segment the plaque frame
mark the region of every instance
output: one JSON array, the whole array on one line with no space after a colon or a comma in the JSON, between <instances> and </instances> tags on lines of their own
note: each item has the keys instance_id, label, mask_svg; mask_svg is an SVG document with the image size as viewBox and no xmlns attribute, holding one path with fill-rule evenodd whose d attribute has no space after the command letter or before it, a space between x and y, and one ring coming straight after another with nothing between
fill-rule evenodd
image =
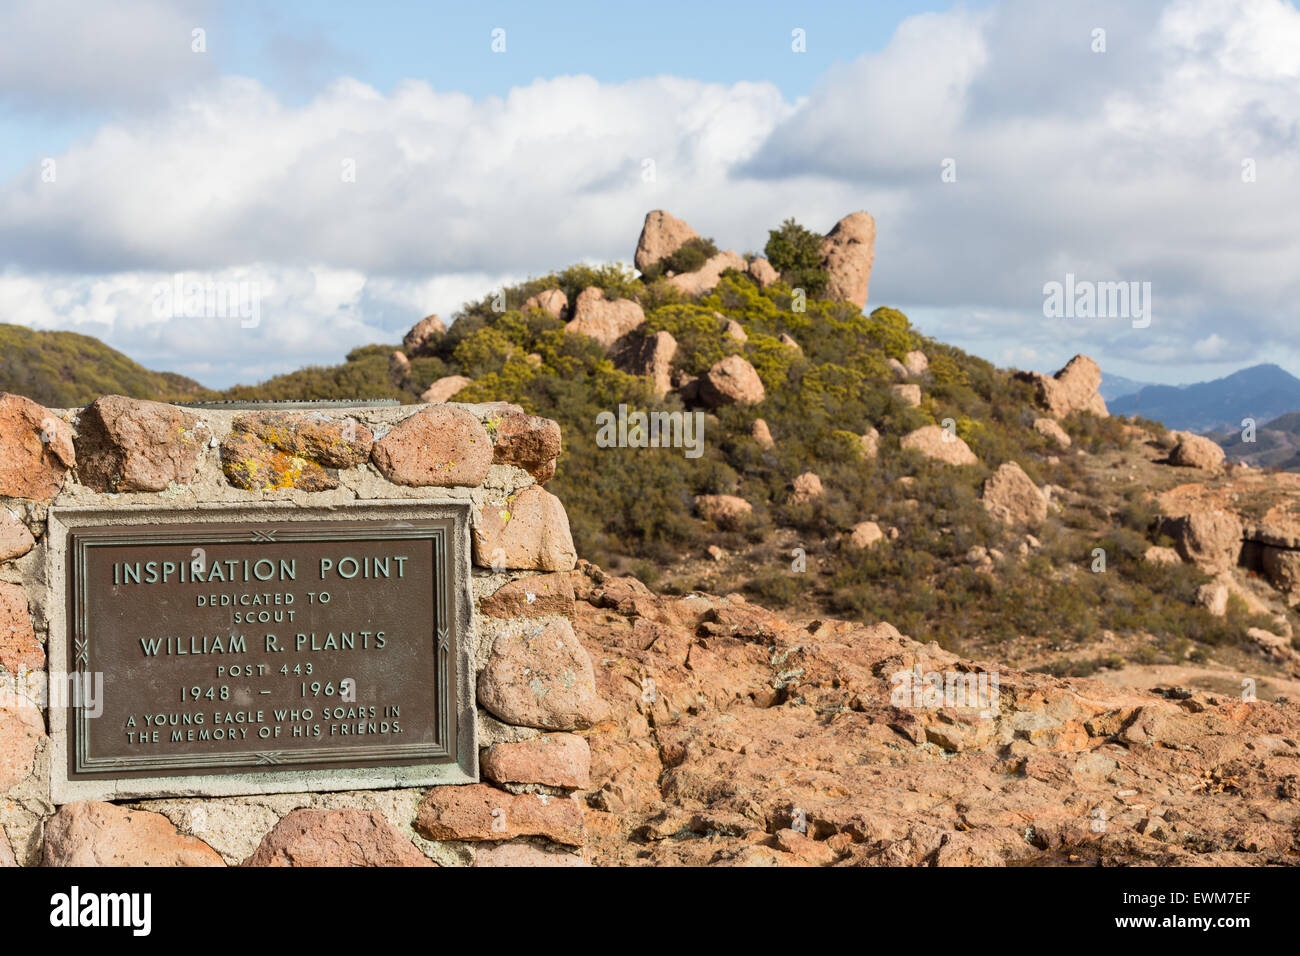
<instances>
[{"instance_id":1,"label":"plaque frame","mask_svg":"<svg viewBox=\"0 0 1300 956\"><path fill-rule=\"evenodd\" d=\"M475 638L470 557L470 505L464 501L400 499L355 502L341 508L307 507L278 502L192 504L182 508L147 505L50 507L46 556L46 597L48 676L75 672L87 661L82 647L72 645L79 623L68 619L74 607L73 588L86 585L74 575L79 553L99 544L165 543L185 526L214 525L209 543L250 542L253 523L282 541L428 537L428 530L412 531L412 522L443 522L447 533L434 536L436 615L431 634L438 671L437 741L432 745L377 745L373 754L348 744L346 753L331 757L332 748L303 759L303 749L294 750L295 759L323 763L428 757L427 761L386 766L315 767L277 770L257 753L230 755L181 755L174 757L111 758L112 767L80 766L75 749L87 739L73 724L85 727L86 714L75 706L50 706L47 713L51 739L51 793L53 802L157 797L216 796L429 786L479 782L475 698ZM97 539L89 529L113 529L113 538ZM318 526L339 523L337 539ZM188 772L147 773L169 765ZM222 773L204 772L204 765L224 768ZM114 777L115 768L133 775ZM316 527L294 529L305 522Z\"/></svg>"}]
</instances>

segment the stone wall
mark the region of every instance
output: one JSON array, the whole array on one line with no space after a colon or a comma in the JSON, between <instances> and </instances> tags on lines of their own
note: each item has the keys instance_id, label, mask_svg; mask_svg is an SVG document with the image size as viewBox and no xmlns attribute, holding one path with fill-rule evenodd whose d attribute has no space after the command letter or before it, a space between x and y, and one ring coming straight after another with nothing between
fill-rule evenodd
<instances>
[{"instance_id":1,"label":"stone wall","mask_svg":"<svg viewBox=\"0 0 1300 956\"><path fill-rule=\"evenodd\" d=\"M590 756L582 732L601 718L590 659L573 634L573 587L567 575L577 562L563 505L542 486L553 475L560 448L559 426L507 404L390 406L252 411L193 409L108 395L81 409L50 410L19 396L0 393L0 682L0 780L0 864L389 865L581 865L585 824L576 794L588 785ZM448 786L55 803L51 800L52 724L47 710L12 690L47 667L47 646L61 601L57 518L64 509L158 509L170 516L221 506L270 503L311 512L381 502L468 503L473 564L467 633L475 665L462 684L476 703L479 782Z\"/></svg>"}]
</instances>

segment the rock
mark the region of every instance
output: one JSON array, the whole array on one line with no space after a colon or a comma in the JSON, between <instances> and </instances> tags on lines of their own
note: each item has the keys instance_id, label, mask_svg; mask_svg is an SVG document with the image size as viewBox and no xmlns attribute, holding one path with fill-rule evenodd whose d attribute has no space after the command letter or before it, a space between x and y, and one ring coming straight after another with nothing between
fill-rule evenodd
<instances>
[{"instance_id":1,"label":"rock","mask_svg":"<svg viewBox=\"0 0 1300 956\"><path fill-rule=\"evenodd\" d=\"M868 286L874 258L874 245L876 230L874 218L865 212L855 212L841 219L823 239L821 249L823 258L822 267L828 274L827 297L836 300L850 302L861 309L868 299Z\"/></svg>"},{"instance_id":2,"label":"rock","mask_svg":"<svg viewBox=\"0 0 1300 956\"><path fill-rule=\"evenodd\" d=\"M726 552L721 548L716 545L709 545L706 552L713 561L720 562L726 557Z\"/></svg>"},{"instance_id":3,"label":"rock","mask_svg":"<svg viewBox=\"0 0 1300 956\"><path fill-rule=\"evenodd\" d=\"M0 561L5 561L20 557L30 552L35 542L31 532L24 523L10 509L0 509Z\"/></svg>"},{"instance_id":4,"label":"rock","mask_svg":"<svg viewBox=\"0 0 1300 956\"><path fill-rule=\"evenodd\" d=\"M1160 519L1159 530L1174 539L1177 550L1181 557L1209 574L1215 574L1230 570L1237 565L1242 548L1244 528L1239 518L1230 512L1205 510L1174 517Z\"/></svg>"},{"instance_id":5,"label":"rock","mask_svg":"<svg viewBox=\"0 0 1300 956\"><path fill-rule=\"evenodd\" d=\"M495 420L493 458L496 463L514 465L527 471L539 483L544 483L554 476L557 460L562 449L560 425L551 419L519 413L509 413Z\"/></svg>"},{"instance_id":6,"label":"rock","mask_svg":"<svg viewBox=\"0 0 1300 956\"><path fill-rule=\"evenodd\" d=\"M575 567L577 559L566 511L558 498L538 486L534 485L523 489L501 505L484 505L473 535L474 559L479 566L501 569L556 571L570 571Z\"/></svg>"},{"instance_id":7,"label":"rock","mask_svg":"<svg viewBox=\"0 0 1300 956\"><path fill-rule=\"evenodd\" d=\"M742 344L748 342L748 336L743 326L738 322L733 319L727 319L724 330L724 334Z\"/></svg>"},{"instance_id":8,"label":"rock","mask_svg":"<svg viewBox=\"0 0 1300 956\"><path fill-rule=\"evenodd\" d=\"M1260 546L1260 553L1262 568L1265 576L1274 587L1290 596L1300 596L1300 551L1269 546Z\"/></svg>"},{"instance_id":9,"label":"rock","mask_svg":"<svg viewBox=\"0 0 1300 956\"><path fill-rule=\"evenodd\" d=\"M379 812L356 809L319 810L303 808L292 811L279 821L244 864L250 867L430 867L436 865L416 848L412 841L397 831Z\"/></svg>"},{"instance_id":10,"label":"rock","mask_svg":"<svg viewBox=\"0 0 1300 956\"><path fill-rule=\"evenodd\" d=\"M498 841L524 836L544 837L556 843L580 847L585 842L585 825L582 807L574 799L536 794L513 795L484 784L434 787L419 805L414 825L416 831L430 840Z\"/></svg>"},{"instance_id":11,"label":"rock","mask_svg":"<svg viewBox=\"0 0 1300 956\"><path fill-rule=\"evenodd\" d=\"M801 474L792 481L792 493L789 500L793 504L801 504L823 495L824 489L819 476L809 471Z\"/></svg>"},{"instance_id":12,"label":"rock","mask_svg":"<svg viewBox=\"0 0 1300 956\"><path fill-rule=\"evenodd\" d=\"M0 581L0 664L14 677L25 677L30 671L43 671L45 664L45 653L34 632L26 595L22 586Z\"/></svg>"},{"instance_id":13,"label":"rock","mask_svg":"<svg viewBox=\"0 0 1300 956\"><path fill-rule=\"evenodd\" d=\"M1250 639L1268 653L1278 657L1290 657L1293 653L1290 638L1275 634L1262 628L1250 627L1246 633Z\"/></svg>"},{"instance_id":14,"label":"rock","mask_svg":"<svg viewBox=\"0 0 1300 956\"><path fill-rule=\"evenodd\" d=\"M499 783L536 784L569 789L586 789L590 783L590 751L586 739L573 734L557 733L523 741L498 743L489 748L483 756L480 764L483 775L488 779Z\"/></svg>"},{"instance_id":15,"label":"rock","mask_svg":"<svg viewBox=\"0 0 1300 956\"><path fill-rule=\"evenodd\" d=\"M1047 499L1020 466L1012 461L1003 464L985 481L983 489L983 504L990 516L1005 525L1020 527L1036 527L1046 520L1048 507Z\"/></svg>"},{"instance_id":16,"label":"rock","mask_svg":"<svg viewBox=\"0 0 1300 956\"><path fill-rule=\"evenodd\" d=\"M568 574L553 573L525 577L504 584L496 592L480 601L479 608L484 615L501 618L544 617L558 615L572 617L574 610L575 592Z\"/></svg>"},{"instance_id":17,"label":"rock","mask_svg":"<svg viewBox=\"0 0 1300 956\"><path fill-rule=\"evenodd\" d=\"M963 439L936 425L927 425L912 432L900 439L900 447L907 449L915 449L926 457L952 465L969 465L978 464L978 459Z\"/></svg>"},{"instance_id":18,"label":"rock","mask_svg":"<svg viewBox=\"0 0 1300 956\"><path fill-rule=\"evenodd\" d=\"M474 382L471 378L460 375L452 375L442 377L434 381L419 397L421 402L432 404L447 402L458 393Z\"/></svg>"},{"instance_id":19,"label":"rock","mask_svg":"<svg viewBox=\"0 0 1300 956\"><path fill-rule=\"evenodd\" d=\"M429 315L422 319L409 330L403 340L403 346L410 355L419 355L426 351L431 351L433 346L447 331L446 326L437 315Z\"/></svg>"},{"instance_id":20,"label":"rock","mask_svg":"<svg viewBox=\"0 0 1300 956\"><path fill-rule=\"evenodd\" d=\"M220 454L222 469L228 481L237 488L257 491L297 489L305 491L320 491L339 487L337 472L328 471L312 461L282 452L246 432L231 431L221 443Z\"/></svg>"},{"instance_id":21,"label":"rock","mask_svg":"<svg viewBox=\"0 0 1300 956\"><path fill-rule=\"evenodd\" d=\"M36 706L15 700L7 693L0 700L0 794L8 790L24 780L33 770L36 752L45 735L45 729L40 710Z\"/></svg>"},{"instance_id":22,"label":"rock","mask_svg":"<svg viewBox=\"0 0 1300 956\"><path fill-rule=\"evenodd\" d=\"M887 365L897 379L904 380L910 376L905 365L897 359L891 357L887 361Z\"/></svg>"},{"instance_id":23,"label":"rock","mask_svg":"<svg viewBox=\"0 0 1300 956\"><path fill-rule=\"evenodd\" d=\"M172 483L187 484L194 478L200 453L210 436L197 417L173 405L112 395L97 399L80 412L75 443L79 480L90 488L102 492L163 491Z\"/></svg>"},{"instance_id":24,"label":"rock","mask_svg":"<svg viewBox=\"0 0 1300 956\"><path fill-rule=\"evenodd\" d=\"M802 350L797 341L787 333L783 332L779 337L780 343L784 346L801 352Z\"/></svg>"},{"instance_id":25,"label":"rock","mask_svg":"<svg viewBox=\"0 0 1300 956\"><path fill-rule=\"evenodd\" d=\"M479 419L465 409L447 405L428 405L398 424L373 446L371 457L373 463L390 482L406 486L475 487L482 483L492 463L494 452L489 436Z\"/></svg>"},{"instance_id":26,"label":"rock","mask_svg":"<svg viewBox=\"0 0 1300 956\"><path fill-rule=\"evenodd\" d=\"M542 291L526 299L524 303L524 310L535 308L544 311L556 319L561 319L568 307L568 300L566 295L560 288L550 288Z\"/></svg>"},{"instance_id":27,"label":"rock","mask_svg":"<svg viewBox=\"0 0 1300 956\"><path fill-rule=\"evenodd\" d=\"M503 633L495 641L478 683L478 700L491 714L508 723L548 730L588 729L601 716L602 708L594 686L594 674L589 656L579 643L568 619L558 618L521 636Z\"/></svg>"},{"instance_id":28,"label":"rock","mask_svg":"<svg viewBox=\"0 0 1300 956\"><path fill-rule=\"evenodd\" d=\"M319 413L297 413L278 411L246 413L233 420L232 430L253 435L265 443L287 454L306 459L324 467L349 468L363 464L369 458L373 445L373 434L370 429L352 418L341 419L331 418Z\"/></svg>"},{"instance_id":29,"label":"rock","mask_svg":"<svg viewBox=\"0 0 1300 956\"><path fill-rule=\"evenodd\" d=\"M616 367L631 374L650 378L656 396L662 398L671 388L672 361L677 352L678 344L674 337L666 331L660 331L638 339L632 339L619 349L614 360Z\"/></svg>"},{"instance_id":30,"label":"rock","mask_svg":"<svg viewBox=\"0 0 1300 956\"><path fill-rule=\"evenodd\" d=\"M678 274L667 279L668 283L682 293L689 296L700 296L712 291L717 285L723 272L730 268L743 272L748 268L744 259L732 250L717 253L708 259L701 268L693 272Z\"/></svg>"},{"instance_id":31,"label":"rock","mask_svg":"<svg viewBox=\"0 0 1300 956\"><path fill-rule=\"evenodd\" d=\"M863 521L853 526L847 540L850 547L861 550L869 549L886 537L877 522L871 521Z\"/></svg>"},{"instance_id":32,"label":"rock","mask_svg":"<svg viewBox=\"0 0 1300 956\"><path fill-rule=\"evenodd\" d=\"M880 436L878 430L871 426L860 438L860 444L862 453L864 457L870 460L878 457L879 450Z\"/></svg>"},{"instance_id":33,"label":"rock","mask_svg":"<svg viewBox=\"0 0 1300 956\"><path fill-rule=\"evenodd\" d=\"M905 404L912 407L919 407L922 399L922 394L920 386L915 384L898 384L890 387L891 393L897 397Z\"/></svg>"},{"instance_id":34,"label":"rock","mask_svg":"<svg viewBox=\"0 0 1300 956\"><path fill-rule=\"evenodd\" d=\"M1051 378L1036 372L1018 372L1015 377L1035 385L1035 401L1053 417L1062 418L1075 411L1084 411L1103 418L1109 417L1104 400L1097 391L1101 381L1101 371L1095 361L1084 355L1077 355Z\"/></svg>"},{"instance_id":35,"label":"rock","mask_svg":"<svg viewBox=\"0 0 1300 956\"><path fill-rule=\"evenodd\" d=\"M2 829L0 829L0 868L10 868L17 867L18 865L7 837Z\"/></svg>"},{"instance_id":36,"label":"rock","mask_svg":"<svg viewBox=\"0 0 1300 956\"><path fill-rule=\"evenodd\" d=\"M731 355L721 360L711 367L699 381L699 395L701 402L711 409L731 404L750 405L762 402L765 397L765 390L762 382L753 366L739 355Z\"/></svg>"},{"instance_id":37,"label":"rock","mask_svg":"<svg viewBox=\"0 0 1300 956\"><path fill-rule=\"evenodd\" d=\"M45 825L43 849L45 866L225 866L218 853L200 839L181 834L167 818L158 813L135 810L103 802L77 802L63 805Z\"/></svg>"},{"instance_id":38,"label":"rock","mask_svg":"<svg viewBox=\"0 0 1300 956\"><path fill-rule=\"evenodd\" d=\"M764 419L758 418L751 424L750 435L759 446L768 449L774 448L775 444L768 426Z\"/></svg>"},{"instance_id":39,"label":"rock","mask_svg":"<svg viewBox=\"0 0 1300 956\"><path fill-rule=\"evenodd\" d=\"M389 356L389 376L398 385L410 375L411 367L410 360L402 350L396 350Z\"/></svg>"},{"instance_id":40,"label":"rock","mask_svg":"<svg viewBox=\"0 0 1300 956\"><path fill-rule=\"evenodd\" d=\"M608 350L621 338L644 322L644 313L639 303L630 299L607 300L602 289L592 285L578 295L573 311L573 317L565 326L566 330L572 333L585 335L595 340Z\"/></svg>"},{"instance_id":41,"label":"rock","mask_svg":"<svg viewBox=\"0 0 1300 956\"><path fill-rule=\"evenodd\" d=\"M651 210L646 216L634 256L634 263L638 271L644 272L651 266L675 252L688 241L701 237L685 222L662 210Z\"/></svg>"},{"instance_id":42,"label":"rock","mask_svg":"<svg viewBox=\"0 0 1300 956\"><path fill-rule=\"evenodd\" d=\"M701 518L712 522L720 528L734 530L742 526L752 513L752 506L745 499L731 495L697 495L693 501Z\"/></svg>"},{"instance_id":43,"label":"rock","mask_svg":"<svg viewBox=\"0 0 1300 956\"><path fill-rule=\"evenodd\" d=\"M1225 452L1217 443L1205 437L1184 433L1181 439L1171 452L1169 459L1170 464L1177 466L1198 468L1212 470L1220 468L1225 461Z\"/></svg>"},{"instance_id":44,"label":"rock","mask_svg":"<svg viewBox=\"0 0 1300 956\"><path fill-rule=\"evenodd\" d=\"M1151 565L1177 565L1182 563L1182 559L1176 550L1168 547L1152 546L1145 551L1142 559L1144 563Z\"/></svg>"},{"instance_id":45,"label":"rock","mask_svg":"<svg viewBox=\"0 0 1300 956\"><path fill-rule=\"evenodd\" d=\"M908 374L913 377L919 376L925 373L929 367L928 359L924 352L917 350L913 350L908 352L905 356L903 362L904 367Z\"/></svg>"},{"instance_id":46,"label":"rock","mask_svg":"<svg viewBox=\"0 0 1300 956\"><path fill-rule=\"evenodd\" d=\"M60 491L65 474L76 463L72 435L67 423L36 402L18 395L0 392L0 495L48 501Z\"/></svg>"},{"instance_id":47,"label":"rock","mask_svg":"<svg viewBox=\"0 0 1300 956\"><path fill-rule=\"evenodd\" d=\"M780 279L780 275L767 259L762 257L756 257L748 263L748 274L756 280L761 288L766 288Z\"/></svg>"},{"instance_id":48,"label":"rock","mask_svg":"<svg viewBox=\"0 0 1300 956\"><path fill-rule=\"evenodd\" d=\"M477 851L473 864L474 868L485 867L585 867L590 865L582 857L572 853L560 852L548 852L526 842L511 842L483 848Z\"/></svg>"},{"instance_id":49,"label":"rock","mask_svg":"<svg viewBox=\"0 0 1300 956\"><path fill-rule=\"evenodd\" d=\"M1044 437L1053 442L1061 449L1069 448L1072 444L1072 439L1058 423L1055 419L1044 417L1035 419L1033 426L1034 430Z\"/></svg>"},{"instance_id":50,"label":"rock","mask_svg":"<svg viewBox=\"0 0 1300 956\"><path fill-rule=\"evenodd\" d=\"M1224 583L1216 581L1202 585L1197 589L1195 597L1197 605L1204 608L1212 615L1216 617L1224 617L1227 611L1229 596L1229 589Z\"/></svg>"}]
</instances>

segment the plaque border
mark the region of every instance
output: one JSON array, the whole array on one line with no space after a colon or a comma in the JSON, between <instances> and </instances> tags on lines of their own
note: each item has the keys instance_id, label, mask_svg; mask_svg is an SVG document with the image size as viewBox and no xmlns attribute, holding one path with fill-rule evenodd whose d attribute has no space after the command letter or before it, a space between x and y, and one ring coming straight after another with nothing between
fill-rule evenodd
<instances>
[{"instance_id":1,"label":"plaque border","mask_svg":"<svg viewBox=\"0 0 1300 956\"><path fill-rule=\"evenodd\" d=\"M295 749L294 758L316 762L409 759L412 752L428 761L398 766L265 770L276 763L257 754L150 756L100 759L113 766L87 768L79 774L104 772L104 776L69 776L69 747L74 740L82 750L87 736L71 732L72 712L82 727L88 718L77 708L50 706L48 712L51 740L51 792L53 803L90 799L235 795L406 787L478 782L474 647L476 643L470 575L469 502L401 499L357 502L335 508L268 502L194 504L183 509L147 505L50 507L47 548L48 674L80 670L84 662L73 652L67 615L72 606L73 563L95 544L165 542L178 536L169 527L235 522L264 524L280 541L428 537L433 530L438 616L435 626L439 697L435 744L381 745L307 755ZM161 769L160 760L172 765L179 761L195 772L111 778L112 770ZM294 524L370 521L373 527L340 527L336 536L321 527L294 529ZM247 529L214 532L203 539L221 543L251 540ZM128 533L98 540L75 532L98 527L113 527ZM245 772L203 773L204 766L247 767ZM444 521L443 529L411 528L414 521Z\"/></svg>"}]
</instances>

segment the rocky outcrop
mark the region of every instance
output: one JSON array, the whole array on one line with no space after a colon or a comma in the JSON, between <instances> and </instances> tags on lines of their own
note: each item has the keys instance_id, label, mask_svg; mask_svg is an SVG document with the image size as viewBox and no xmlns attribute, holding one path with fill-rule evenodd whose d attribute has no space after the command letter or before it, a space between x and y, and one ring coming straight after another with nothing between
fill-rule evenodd
<instances>
[{"instance_id":1,"label":"rocky outcrop","mask_svg":"<svg viewBox=\"0 0 1300 956\"><path fill-rule=\"evenodd\" d=\"M431 350L436 343L447 331L446 326L437 315L429 315L417 322L406 334L403 339L403 347L409 355L419 355Z\"/></svg>"},{"instance_id":2,"label":"rocky outcrop","mask_svg":"<svg viewBox=\"0 0 1300 956\"><path fill-rule=\"evenodd\" d=\"M638 271L644 272L653 265L676 251L687 242L701 237L686 223L663 210L651 210L646 216L634 256L634 263Z\"/></svg>"},{"instance_id":3,"label":"rocky outcrop","mask_svg":"<svg viewBox=\"0 0 1300 956\"><path fill-rule=\"evenodd\" d=\"M1184 432L1179 434L1179 440L1170 453L1169 463L1176 466L1214 470L1222 467L1225 459L1225 452L1216 442L1204 437Z\"/></svg>"},{"instance_id":4,"label":"rocky outcrop","mask_svg":"<svg viewBox=\"0 0 1300 956\"><path fill-rule=\"evenodd\" d=\"M731 404L751 405L763 402L766 393L758 373L750 363L738 355L731 355L721 360L711 367L699 381L699 400L708 407L715 408Z\"/></svg>"},{"instance_id":5,"label":"rocky outcrop","mask_svg":"<svg viewBox=\"0 0 1300 956\"><path fill-rule=\"evenodd\" d=\"M1036 403L1055 418L1062 418L1076 411L1088 412L1098 417L1108 417L1105 401L1098 392L1102 377L1100 368L1092 359L1084 355L1077 355L1051 378L1036 372L1017 372L1016 378L1029 382L1034 386Z\"/></svg>"},{"instance_id":6,"label":"rocky outcrop","mask_svg":"<svg viewBox=\"0 0 1300 956\"><path fill-rule=\"evenodd\" d=\"M963 439L936 425L929 425L918 429L903 437L900 441L901 448L917 450L926 457L956 466L978 464L978 459Z\"/></svg>"},{"instance_id":7,"label":"rocky outcrop","mask_svg":"<svg viewBox=\"0 0 1300 956\"><path fill-rule=\"evenodd\" d=\"M822 265L829 278L826 294L828 298L852 303L861 310L868 298L868 286L874 259L874 246L876 227L874 218L866 212L855 212L841 219L823 239L821 249L823 258Z\"/></svg>"},{"instance_id":8,"label":"rocky outcrop","mask_svg":"<svg viewBox=\"0 0 1300 956\"><path fill-rule=\"evenodd\" d=\"M701 518L712 522L719 527L731 530L741 527L753 512L752 506L747 500L733 495L718 494L696 496L694 500L697 511Z\"/></svg>"},{"instance_id":9,"label":"rocky outcrop","mask_svg":"<svg viewBox=\"0 0 1300 956\"><path fill-rule=\"evenodd\" d=\"M614 359L615 365L630 374L648 377L651 381L654 392L660 399L671 390L672 361L677 352L678 344L673 336L666 331L659 331L641 338L629 337L629 341L617 352Z\"/></svg>"},{"instance_id":10,"label":"rocky outcrop","mask_svg":"<svg viewBox=\"0 0 1300 956\"><path fill-rule=\"evenodd\" d=\"M692 272L679 274L668 278L667 283L685 295L696 297L709 293L717 286L723 272L730 268L744 272L747 268L745 260L731 249L716 254L708 259L701 268Z\"/></svg>"},{"instance_id":11,"label":"rocky outcrop","mask_svg":"<svg viewBox=\"0 0 1300 956\"><path fill-rule=\"evenodd\" d=\"M780 280L780 275L767 259L762 257L756 257L749 262L747 272L759 284L760 288L765 288Z\"/></svg>"},{"instance_id":12,"label":"rocky outcrop","mask_svg":"<svg viewBox=\"0 0 1300 956\"><path fill-rule=\"evenodd\" d=\"M1034 430L1063 450L1069 448L1072 444L1072 439L1058 423L1055 419L1044 417L1035 419L1033 424Z\"/></svg>"},{"instance_id":13,"label":"rocky outcrop","mask_svg":"<svg viewBox=\"0 0 1300 956\"><path fill-rule=\"evenodd\" d=\"M616 342L644 322L645 316L640 304L630 299L607 300L602 289L592 285L579 294L573 309L573 317L565 326L567 331L588 336L598 342L607 350L613 347Z\"/></svg>"},{"instance_id":14,"label":"rocky outcrop","mask_svg":"<svg viewBox=\"0 0 1300 956\"><path fill-rule=\"evenodd\" d=\"M420 396L420 401L432 404L448 402L459 392L474 382L471 378L460 375L450 375L435 380Z\"/></svg>"},{"instance_id":15,"label":"rocky outcrop","mask_svg":"<svg viewBox=\"0 0 1300 956\"><path fill-rule=\"evenodd\" d=\"M1178 553L1184 560L1195 564L1205 572L1213 575L1231 569L1237 565L1242 549L1244 528L1240 518L1231 512L1219 510L1199 510L1187 514L1162 518L1159 523L1159 530L1173 539Z\"/></svg>"},{"instance_id":16,"label":"rocky outcrop","mask_svg":"<svg viewBox=\"0 0 1300 956\"><path fill-rule=\"evenodd\" d=\"M1008 462L1001 465L984 483L982 501L986 510L993 519L1005 525L1015 527L1036 527L1046 521L1048 506L1046 497L1017 463Z\"/></svg>"},{"instance_id":17,"label":"rocky outcrop","mask_svg":"<svg viewBox=\"0 0 1300 956\"><path fill-rule=\"evenodd\" d=\"M568 307L568 300L566 294L558 288L544 290L526 299L524 303L524 310L536 308L542 310L556 319L562 319Z\"/></svg>"}]
</instances>

